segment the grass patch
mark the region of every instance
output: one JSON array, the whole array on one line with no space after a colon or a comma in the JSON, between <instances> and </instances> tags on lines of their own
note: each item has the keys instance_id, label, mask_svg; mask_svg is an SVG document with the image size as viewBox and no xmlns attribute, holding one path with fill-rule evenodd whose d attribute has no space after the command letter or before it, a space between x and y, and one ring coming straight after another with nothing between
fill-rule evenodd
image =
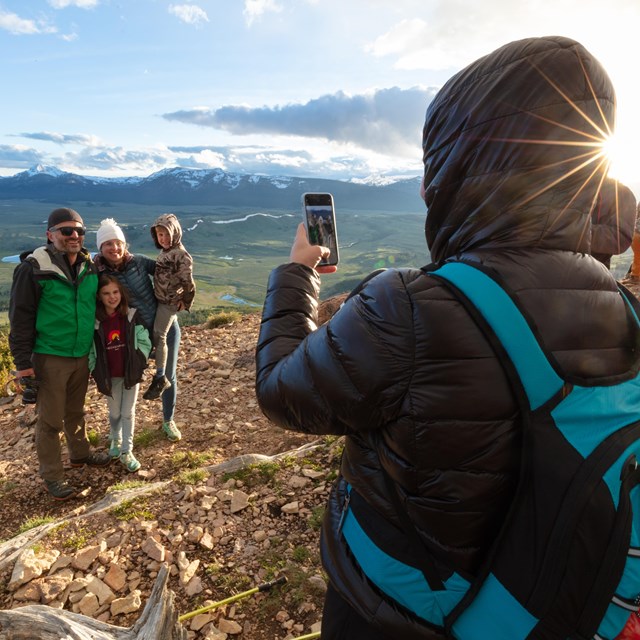
<instances>
[{"instance_id":1,"label":"grass patch","mask_svg":"<svg viewBox=\"0 0 640 640\"><path fill-rule=\"evenodd\" d=\"M139 499L126 500L109 510L109 513L118 519L123 521L127 521L136 518L147 520L153 520L154 516L148 509L148 501L144 498L137 498Z\"/></svg>"},{"instance_id":2,"label":"grass patch","mask_svg":"<svg viewBox=\"0 0 640 640\"><path fill-rule=\"evenodd\" d=\"M144 448L164 438L164 435L161 429L155 429L143 428L134 434L133 443L135 448Z\"/></svg>"},{"instance_id":3,"label":"grass patch","mask_svg":"<svg viewBox=\"0 0 640 640\"><path fill-rule=\"evenodd\" d=\"M173 478L175 482L181 485L194 485L204 481L209 477L209 473L203 469L196 469L192 470L185 470Z\"/></svg>"},{"instance_id":4,"label":"grass patch","mask_svg":"<svg viewBox=\"0 0 640 640\"><path fill-rule=\"evenodd\" d=\"M287 565L286 559L282 549L276 546L270 548L259 560L259 564L265 571L265 580L270 581L279 576Z\"/></svg>"},{"instance_id":5,"label":"grass patch","mask_svg":"<svg viewBox=\"0 0 640 640\"><path fill-rule=\"evenodd\" d=\"M86 546L91 539L95 537L96 533L97 532L81 527L76 530L76 531L65 536L61 543L65 549L74 550L78 550Z\"/></svg>"},{"instance_id":6,"label":"grass patch","mask_svg":"<svg viewBox=\"0 0 640 640\"><path fill-rule=\"evenodd\" d=\"M298 546L293 549L292 558L295 562L302 563L308 561L311 556L311 553L307 547L302 546Z\"/></svg>"},{"instance_id":7,"label":"grass patch","mask_svg":"<svg viewBox=\"0 0 640 640\"><path fill-rule=\"evenodd\" d=\"M287 583L278 588L272 589L266 592L264 600L261 601L258 607L262 616L270 618L274 616L282 607L283 597L286 593L286 601L291 602L293 606L298 606L303 603L308 592L307 586L309 575L293 565L289 564L282 572L287 576Z\"/></svg>"},{"instance_id":8,"label":"grass patch","mask_svg":"<svg viewBox=\"0 0 640 640\"><path fill-rule=\"evenodd\" d=\"M20 526L18 530L18 535L35 528L45 524L51 523L56 519L51 516L41 517L36 516L28 519L22 524Z\"/></svg>"},{"instance_id":9,"label":"grass patch","mask_svg":"<svg viewBox=\"0 0 640 640\"><path fill-rule=\"evenodd\" d=\"M0 497L4 497L11 493L18 485L15 481L8 479L0 479Z\"/></svg>"},{"instance_id":10,"label":"grass patch","mask_svg":"<svg viewBox=\"0 0 640 640\"><path fill-rule=\"evenodd\" d=\"M242 314L236 311L222 311L211 315L206 319L205 326L207 329L211 329L223 326L231 325L237 322L242 318Z\"/></svg>"},{"instance_id":11,"label":"grass patch","mask_svg":"<svg viewBox=\"0 0 640 640\"><path fill-rule=\"evenodd\" d=\"M191 451L179 451L174 453L171 459L172 463L175 467L181 468L196 469L203 466L212 459L213 454L207 452L195 453Z\"/></svg>"},{"instance_id":12,"label":"grass patch","mask_svg":"<svg viewBox=\"0 0 640 640\"><path fill-rule=\"evenodd\" d=\"M128 490L137 488L148 484L143 481L139 480L131 480L117 483L107 488L107 492L114 492Z\"/></svg>"},{"instance_id":13,"label":"grass patch","mask_svg":"<svg viewBox=\"0 0 640 640\"><path fill-rule=\"evenodd\" d=\"M96 430L92 429L87 431L87 435L89 442L93 447L97 447L99 443L100 439L100 433Z\"/></svg>"},{"instance_id":14,"label":"grass patch","mask_svg":"<svg viewBox=\"0 0 640 640\"><path fill-rule=\"evenodd\" d=\"M308 519L308 523L311 529L315 530L319 530L321 528L323 520L326 507L324 505L313 507L311 515Z\"/></svg>"},{"instance_id":15,"label":"grass patch","mask_svg":"<svg viewBox=\"0 0 640 640\"><path fill-rule=\"evenodd\" d=\"M252 488L256 486L260 486L274 483L278 472L281 468L279 463L275 462L266 462L264 463L252 464L243 469L224 474L222 479L223 483L231 479L239 480L244 483L247 487Z\"/></svg>"},{"instance_id":16,"label":"grass patch","mask_svg":"<svg viewBox=\"0 0 640 640\"><path fill-rule=\"evenodd\" d=\"M220 567L216 565L208 565L206 572L210 578L212 585L226 598L250 589L256 586L249 576L243 574L229 573L228 570L220 571ZM210 571L209 567L212 567Z\"/></svg>"}]
</instances>

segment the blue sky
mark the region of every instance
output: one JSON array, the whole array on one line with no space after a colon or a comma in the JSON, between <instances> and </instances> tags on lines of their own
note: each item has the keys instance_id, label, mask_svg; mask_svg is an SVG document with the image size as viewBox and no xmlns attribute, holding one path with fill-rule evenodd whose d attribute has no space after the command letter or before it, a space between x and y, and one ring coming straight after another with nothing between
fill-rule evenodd
<instances>
[{"instance_id":1,"label":"blue sky","mask_svg":"<svg viewBox=\"0 0 640 640\"><path fill-rule=\"evenodd\" d=\"M0 145L0 175L11 175L41 162L83 175L144 176L167 167L221 168L227 171L350 179L371 176L419 175L422 120L430 98L446 79L469 62L507 42L522 37L556 34L577 38L600 59L615 82L619 100L619 130L635 151L638 96L635 43L640 25L640 3L636 0L519 2L512 0L267 0L201 0L194 2L141 0L0 0L0 66L2 82ZM625 174L621 164L620 177L632 184L636 176Z\"/></svg>"}]
</instances>

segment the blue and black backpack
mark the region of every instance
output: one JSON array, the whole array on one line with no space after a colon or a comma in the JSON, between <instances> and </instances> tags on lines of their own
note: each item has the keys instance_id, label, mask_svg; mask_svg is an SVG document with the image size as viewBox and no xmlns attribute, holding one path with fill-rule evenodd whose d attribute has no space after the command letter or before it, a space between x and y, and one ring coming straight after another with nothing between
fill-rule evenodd
<instances>
[{"instance_id":1,"label":"blue and black backpack","mask_svg":"<svg viewBox=\"0 0 640 640\"><path fill-rule=\"evenodd\" d=\"M430 560L423 544L421 570L443 614L432 620L422 611L419 616L448 637L463 640L612 640L620 633L632 612L637 612L640 599L640 458L640 352L634 371L626 375L577 383L561 376L513 299L490 273L464 263L448 263L428 274L446 283L482 329L508 373L521 408L523 427L521 474L512 506L484 567L474 580L467 582L453 574L444 583L436 567L443 559ZM366 543L354 518L347 518L342 533L367 574L367 560L361 551ZM422 543L401 504L390 478L386 478L406 535L416 544ZM620 290L628 305L630 321L639 326L640 306L622 286ZM448 586L456 591L446 597Z\"/></svg>"}]
</instances>

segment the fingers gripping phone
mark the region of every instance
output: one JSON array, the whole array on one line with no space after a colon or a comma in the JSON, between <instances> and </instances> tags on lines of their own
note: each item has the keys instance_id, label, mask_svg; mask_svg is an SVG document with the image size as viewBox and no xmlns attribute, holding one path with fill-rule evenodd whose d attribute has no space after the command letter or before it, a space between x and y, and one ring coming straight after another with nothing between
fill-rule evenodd
<instances>
[{"instance_id":1,"label":"fingers gripping phone","mask_svg":"<svg viewBox=\"0 0 640 640\"><path fill-rule=\"evenodd\" d=\"M325 246L331 250L329 257L321 260L320 265L337 265L339 260L338 242L333 198L330 193L303 193L302 198L304 220L307 230L308 239L311 244Z\"/></svg>"}]
</instances>

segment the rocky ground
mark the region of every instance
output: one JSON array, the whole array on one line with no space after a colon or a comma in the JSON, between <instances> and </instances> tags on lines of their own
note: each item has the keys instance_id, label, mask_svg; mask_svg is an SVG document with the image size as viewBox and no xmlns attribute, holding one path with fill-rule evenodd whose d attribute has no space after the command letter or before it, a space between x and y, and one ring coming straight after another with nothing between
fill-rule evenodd
<instances>
[{"instance_id":1,"label":"rocky ground","mask_svg":"<svg viewBox=\"0 0 640 640\"><path fill-rule=\"evenodd\" d=\"M212 329L203 326L185 327L178 372L179 388L176 421L184 436L178 443L169 443L160 432L161 414L159 401L138 401L135 452L143 467L132 475L116 462L104 469L67 469L67 479L83 489L80 497L61 503L51 500L37 476L33 437L33 407L24 407L17 396L0 406L0 508L0 610L38 603L71 610L120 626L130 626L139 616L163 561L171 566L170 588L175 592L178 611L182 615L286 574L289 583L186 620L189 638L215 640L227 638L280 640L318 631L325 583L318 557L319 525L342 445L340 439L318 439L277 429L259 412L254 391L254 349L260 317L249 314L233 325ZM91 384L86 404L87 424L98 449L107 448L108 424L106 402ZM115 501L122 491L135 492L118 505L89 513L90 507L106 496ZM276 456L286 451L292 454L274 458L250 456Z\"/></svg>"},{"instance_id":2,"label":"rocky ground","mask_svg":"<svg viewBox=\"0 0 640 640\"><path fill-rule=\"evenodd\" d=\"M52 501L37 476L33 439L33 407L24 407L18 398L6 398L0 410L0 610L38 603L74 611L122 627L130 627L141 613L162 563L171 567L170 587L175 594L180 616L285 575L288 583L192 617L183 623L191 640L284 640L318 632L326 581L318 557L319 526L330 487L336 474L342 441L334 438L318 439L277 429L260 412L254 394L254 348L261 317L254 313L229 326L213 329L197 326L184 328L178 376L180 390L175 418L184 438L173 445L162 436L160 403L139 400L135 452L143 467L138 473L128 474L117 462L104 469L68 469L67 478L82 488L82 495L63 504ZM106 448L108 428L106 402L92 385L87 398L87 423L99 448ZM320 309L329 316L341 300L329 300ZM633 293L640 296L640 283L626 282Z\"/></svg>"}]
</instances>

